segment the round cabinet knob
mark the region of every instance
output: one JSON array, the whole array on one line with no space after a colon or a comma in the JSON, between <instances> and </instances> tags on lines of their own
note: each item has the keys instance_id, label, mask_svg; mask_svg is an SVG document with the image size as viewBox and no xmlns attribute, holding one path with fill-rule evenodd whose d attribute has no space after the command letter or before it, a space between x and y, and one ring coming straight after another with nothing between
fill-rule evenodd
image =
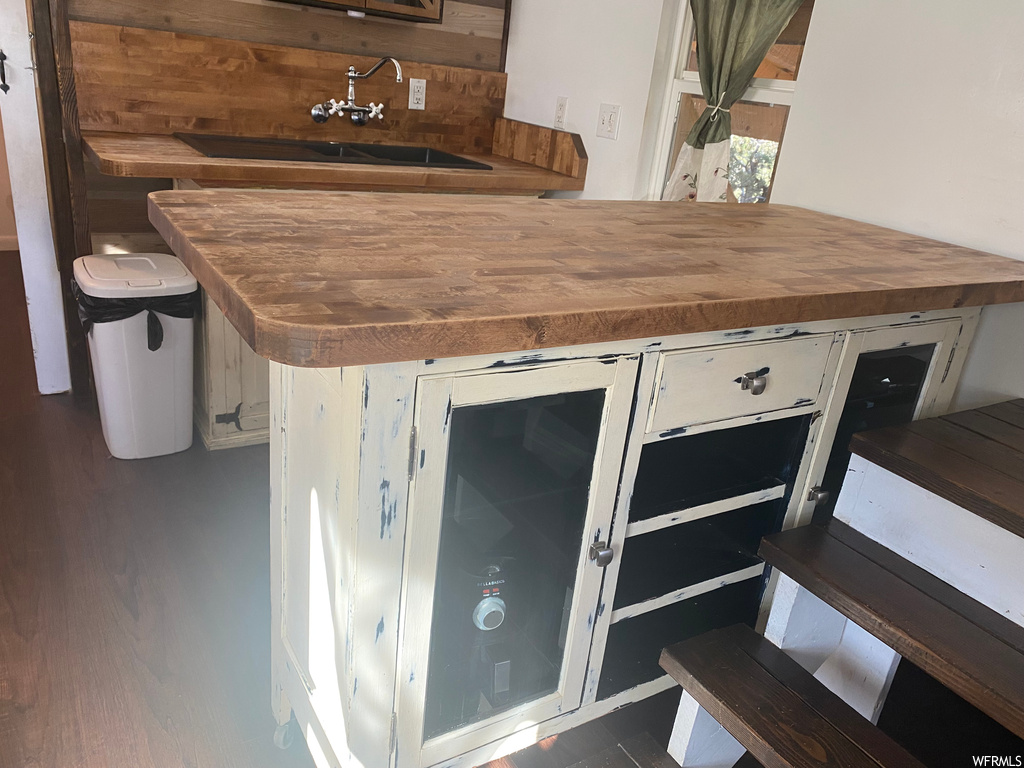
<instances>
[{"instance_id":1,"label":"round cabinet knob","mask_svg":"<svg viewBox=\"0 0 1024 768\"><path fill-rule=\"evenodd\" d=\"M740 381L742 390L750 391L752 395L759 395L763 393L767 386L767 374L763 374L759 375L758 372L748 372L741 377Z\"/></svg>"},{"instance_id":2,"label":"round cabinet knob","mask_svg":"<svg viewBox=\"0 0 1024 768\"><path fill-rule=\"evenodd\" d=\"M476 606L473 612L473 623L479 630L488 631L496 629L503 623L506 611L506 604L500 597L484 597Z\"/></svg>"}]
</instances>

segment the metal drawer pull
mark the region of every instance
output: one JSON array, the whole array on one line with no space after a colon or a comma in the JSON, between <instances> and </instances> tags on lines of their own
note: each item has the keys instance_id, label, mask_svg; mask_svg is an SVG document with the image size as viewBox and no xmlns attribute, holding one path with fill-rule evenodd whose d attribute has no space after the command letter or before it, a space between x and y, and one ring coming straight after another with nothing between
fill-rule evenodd
<instances>
[{"instance_id":1,"label":"metal drawer pull","mask_svg":"<svg viewBox=\"0 0 1024 768\"><path fill-rule=\"evenodd\" d=\"M589 559L595 562L597 566L604 568L611 563L614 555L613 550L608 546L607 542L602 541L591 544L589 551Z\"/></svg>"},{"instance_id":2,"label":"metal drawer pull","mask_svg":"<svg viewBox=\"0 0 1024 768\"><path fill-rule=\"evenodd\" d=\"M6 94L10 90L10 86L6 83L6 72L5 63L8 57L0 49L0 91Z\"/></svg>"},{"instance_id":3,"label":"metal drawer pull","mask_svg":"<svg viewBox=\"0 0 1024 768\"><path fill-rule=\"evenodd\" d=\"M809 489L807 500L813 502L817 505L827 502L830 496L830 493L819 486L814 486Z\"/></svg>"},{"instance_id":4,"label":"metal drawer pull","mask_svg":"<svg viewBox=\"0 0 1024 768\"><path fill-rule=\"evenodd\" d=\"M756 372L748 372L742 376L740 381L742 390L748 390L753 395L760 395L765 391L767 384L767 374L760 375Z\"/></svg>"}]
</instances>

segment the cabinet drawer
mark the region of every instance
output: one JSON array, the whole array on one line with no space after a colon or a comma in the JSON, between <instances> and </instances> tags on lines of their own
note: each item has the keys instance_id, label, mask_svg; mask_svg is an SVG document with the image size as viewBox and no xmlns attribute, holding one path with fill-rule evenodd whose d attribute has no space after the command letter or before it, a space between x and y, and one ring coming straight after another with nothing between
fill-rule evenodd
<instances>
[{"instance_id":1,"label":"cabinet drawer","mask_svg":"<svg viewBox=\"0 0 1024 768\"><path fill-rule=\"evenodd\" d=\"M817 399L833 338L832 334L774 342L736 345L688 351L664 353L661 358L656 397L648 425L648 432L666 431L691 425L785 409L809 404ZM743 389L744 375L765 376L763 391L755 395L753 388Z\"/></svg>"}]
</instances>

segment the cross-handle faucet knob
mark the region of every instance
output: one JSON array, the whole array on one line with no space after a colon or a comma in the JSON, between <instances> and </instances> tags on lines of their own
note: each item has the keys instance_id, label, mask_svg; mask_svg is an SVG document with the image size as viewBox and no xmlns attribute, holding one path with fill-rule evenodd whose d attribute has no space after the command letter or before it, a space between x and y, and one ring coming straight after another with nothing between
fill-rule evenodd
<instances>
[{"instance_id":1,"label":"cross-handle faucet knob","mask_svg":"<svg viewBox=\"0 0 1024 768\"><path fill-rule=\"evenodd\" d=\"M370 110L367 117L371 118L376 117L380 120L383 120L383 113L384 104L382 103L378 105L372 102L369 103Z\"/></svg>"}]
</instances>

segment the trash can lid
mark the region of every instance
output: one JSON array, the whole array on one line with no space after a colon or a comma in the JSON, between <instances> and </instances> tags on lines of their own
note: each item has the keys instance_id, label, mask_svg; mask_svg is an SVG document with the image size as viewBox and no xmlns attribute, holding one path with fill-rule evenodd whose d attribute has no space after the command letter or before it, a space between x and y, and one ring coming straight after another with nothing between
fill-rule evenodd
<instances>
[{"instance_id":1,"label":"trash can lid","mask_svg":"<svg viewBox=\"0 0 1024 768\"><path fill-rule=\"evenodd\" d=\"M87 255L76 259L73 266L74 277L83 293L96 298L134 298L192 293L197 287L197 281L179 260L172 255L161 253Z\"/></svg>"}]
</instances>

